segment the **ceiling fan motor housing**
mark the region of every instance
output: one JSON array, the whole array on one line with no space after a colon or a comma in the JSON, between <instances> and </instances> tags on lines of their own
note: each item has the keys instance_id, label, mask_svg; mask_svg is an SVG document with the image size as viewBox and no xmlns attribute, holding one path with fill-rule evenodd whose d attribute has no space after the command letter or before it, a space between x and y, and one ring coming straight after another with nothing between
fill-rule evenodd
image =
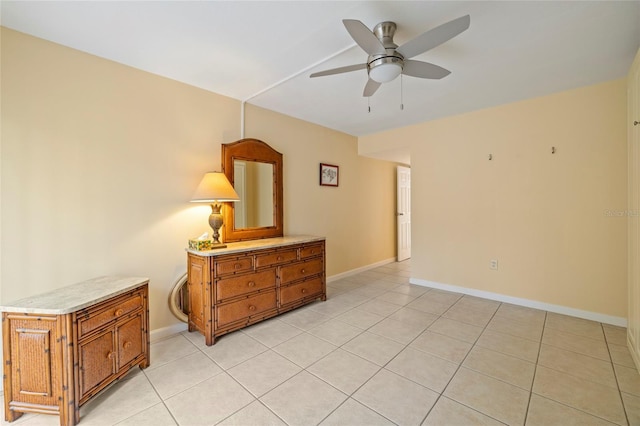
<instances>
[{"instance_id":1,"label":"ceiling fan motor housing","mask_svg":"<svg viewBox=\"0 0 640 426\"><path fill-rule=\"evenodd\" d=\"M392 41L397 27L394 22L386 21L376 25L373 30L374 35L380 40L385 49L385 53L370 55L367 62L367 69L370 78L377 82L382 83L391 81L401 74L404 66L404 57L396 51L397 45Z\"/></svg>"}]
</instances>

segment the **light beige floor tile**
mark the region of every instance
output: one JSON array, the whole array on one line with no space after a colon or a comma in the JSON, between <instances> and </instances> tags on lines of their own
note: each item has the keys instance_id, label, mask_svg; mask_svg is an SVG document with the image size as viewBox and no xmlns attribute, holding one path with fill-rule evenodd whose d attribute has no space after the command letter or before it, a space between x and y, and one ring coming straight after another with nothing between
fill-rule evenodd
<instances>
[{"instance_id":1,"label":"light beige floor tile","mask_svg":"<svg viewBox=\"0 0 640 426\"><path fill-rule=\"evenodd\" d=\"M59 417L55 415L38 414L28 413L24 413L20 418L15 421L10 423L3 420L2 423L3 426L59 426L60 422ZM81 417L82 424L85 424L83 418ZM95 425L101 424L94 422L94 426Z\"/></svg>"},{"instance_id":2,"label":"light beige floor tile","mask_svg":"<svg viewBox=\"0 0 640 426\"><path fill-rule=\"evenodd\" d=\"M261 396L301 371L301 368L290 361L272 351L266 351L226 371L243 386L257 397Z\"/></svg>"},{"instance_id":3,"label":"light beige floor tile","mask_svg":"<svg viewBox=\"0 0 640 426\"><path fill-rule=\"evenodd\" d=\"M546 317L546 311L505 303L502 303L496 312L495 316L508 318L512 320L527 323L533 323L539 325L543 325Z\"/></svg>"},{"instance_id":4,"label":"light beige floor tile","mask_svg":"<svg viewBox=\"0 0 640 426\"><path fill-rule=\"evenodd\" d=\"M499 426L505 424L450 399L445 397L440 398L422 424L424 426L432 426L455 425L463 426L467 425L490 426Z\"/></svg>"},{"instance_id":5,"label":"light beige floor tile","mask_svg":"<svg viewBox=\"0 0 640 426\"><path fill-rule=\"evenodd\" d=\"M539 365L536 370L533 389L534 393L575 408L593 415L621 425L626 424L626 418L618 390L588 380L582 379Z\"/></svg>"},{"instance_id":6,"label":"light beige floor tile","mask_svg":"<svg viewBox=\"0 0 640 426\"><path fill-rule=\"evenodd\" d=\"M535 364L518 358L488 349L476 346L470 351L462 366L522 388L528 391L531 387L535 371Z\"/></svg>"},{"instance_id":7,"label":"light beige floor tile","mask_svg":"<svg viewBox=\"0 0 640 426\"><path fill-rule=\"evenodd\" d=\"M549 368L611 387L617 390L617 385L614 371L610 362L605 361L585 355L574 352L564 350L556 347L542 344L538 364Z\"/></svg>"},{"instance_id":8,"label":"light beige floor tile","mask_svg":"<svg viewBox=\"0 0 640 426\"><path fill-rule=\"evenodd\" d=\"M335 318L338 320L357 327L363 329L367 329L385 318L382 316L361 310L356 308L341 315Z\"/></svg>"},{"instance_id":9,"label":"light beige floor tile","mask_svg":"<svg viewBox=\"0 0 640 426\"><path fill-rule=\"evenodd\" d=\"M257 324L255 324L242 330L243 332L267 347L271 348L288 340L304 332L300 329L274 318Z\"/></svg>"},{"instance_id":10,"label":"light beige floor tile","mask_svg":"<svg viewBox=\"0 0 640 426\"><path fill-rule=\"evenodd\" d=\"M330 317L334 317L348 311L353 308L349 305L329 298L327 301L318 301L313 303L309 305L309 309L322 314L327 315Z\"/></svg>"},{"instance_id":11,"label":"light beige floor tile","mask_svg":"<svg viewBox=\"0 0 640 426\"><path fill-rule=\"evenodd\" d=\"M455 306L462 308L464 308L493 313L495 313L501 303L496 301L490 300L468 295L465 295L457 301Z\"/></svg>"},{"instance_id":12,"label":"light beige floor tile","mask_svg":"<svg viewBox=\"0 0 640 426\"><path fill-rule=\"evenodd\" d=\"M635 364L629 350L626 345L607 344L609 349L611 358L613 363L622 365L631 368L635 368Z\"/></svg>"},{"instance_id":13,"label":"light beige floor tile","mask_svg":"<svg viewBox=\"0 0 640 426\"><path fill-rule=\"evenodd\" d=\"M255 400L255 398L226 373L222 373L176 395L165 401L166 406L180 425L201 425L204 421L208 424L216 424Z\"/></svg>"},{"instance_id":14,"label":"light beige floor tile","mask_svg":"<svg viewBox=\"0 0 640 426\"><path fill-rule=\"evenodd\" d=\"M458 368L458 365L424 352L408 347L397 355L385 368L408 379L418 383L436 392L441 393L449 382Z\"/></svg>"},{"instance_id":15,"label":"light beige floor tile","mask_svg":"<svg viewBox=\"0 0 640 426\"><path fill-rule=\"evenodd\" d=\"M151 370L167 363L191 354L197 352L198 349L188 338L181 334L177 334L173 336L150 344L150 365L147 369L147 371Z\"/></svg>"},{"instance_id":16,"label":"light beige floor tile","mask_svg":"<svg viewBox=\"0 0 640 426\"><path fill-rule=\"evenodd\" d=\"M94 425L115 424L162 402L149 382L143 374L129 380L117 382L82 407L80 413L81 420L80 424L85 425Z\"/></svg>"},{"instance_id":17,"label":"light beige floor tile","mask_svg":"<svg viewBox=\"0 0 640 426\"><path fill-rule=\"evenodd\" d=\"M445 303L435 300L430 299L425 297L428 293L420 297L409 303L406 307L428 313L436 315L441 315L445 312L450 308L452 303Z\"/></svg>"},{"instance_id":18,"label":"light beige floor tile","mask_svg":"<svg viewBox=\"0 0 640 426\"><path fill-rule=\"evenodd\" d=\"M529 392L509 384L465 368L461 367L452 380L443 395L493 418L511 425L520 425L524 423L529 397Z\"/></svg>"},{"instance_id":19,"label":"light beige floor tile","mask_svg":"<svg viewBox=\"0 0 640 426\"><path fill-rule=\"evenodd\" d=\"M177 425L167 408L163 403L159 403L117 424L119 426L170 426ZM82 424L89 424L82 421Z\"/></svg>"},{"instance_id":20,"label":"light beige floor tile","mask_svg":"<svg viewBox=\"0 0 640 426\"><path fill-rule=\"evenodd\" d=\"M250 425L271 426L285 426L285 423L259 401L255 401L248 405L218 424L222 426L246 426Z\"/></svg>"},{"instance_id":21,"label":"light beige floor tile","mask_svg":"<svg viewBox=\"0 0 640 426\"><path fill-rule=\"evenodd\" d=\"M293 326L303 330L307 330L316 326L325 321L331 319L331 316L325 315L305 307L294 310L277 318Z\"/></svg>"},{"instance_id":22,"label":"light beige floor tile","mask_svg":"<svg viewBox=\"0 0 640 426\"><path fill-rule=\"evenodd\" d=\"M377 300L382 300L382 301L398 305L403 306L409 303L417 297L406 294L389 291L382 294L376 297Z\"/></svg>"},{"instance_id":23,"label":"light beige floor tile","mask_svg":"<svg viewBox=\"0 0 640 426\"><path fill-rule=\"evenodd\" d=\"M291 426L317 424L337 408L342 402L346 400L347 396L306 371L302 372L290 379L267 394L260 399L264 404L287 424Z\"/></svg>"},{"instance_id":24,"label":"light beige floor tile","mask_svg":"<svg viewBox=\"0 0 640 426\"><path fill-rule=\"evenodd\" d=\"M607 324L602 324L605 337L607 343L611 344L622 345L627 346L627 329L623 327L620 327Z\"/></svg>"},{"instance_id":25,"label":"light beige floor tile","mask_svg":"<svg viewBox=\"0 0 640 426\"><path fill-rule=\"evenodd\" d=\"M620 365L615 365L614 363L615 374L617 378L618 385L621 391L638 396L640 396L640 375L636 368L631 368Z\"/></svg>"},{"instance_id":26,"label":"light beige floor tile","mask_svg":"<svg viewBox=\"0 0 640 426\"><path fill-rule=\"evenodd\" d=\"M210 359L201 352L198 352L168 363L145 373L151 383L163 400L195 385L222 372L222 370Z\"/></svg>"},{"instance_id":27,"label":"light beige floor tile","mask_svg":"<svg viewBox=\"0 0 640 426\"><path fill-rule=\"evenodd\" d=\"M309 367L307 371L315 375L348 395L350 395L375 374L380 368L380 366L341 349L338 349Z\"/></svg>"},{"instance_id":28,"label":"light beige floor tile","mask_svg":"<svg viewBox=\"0 0 640 426\"><path fill-rule=\"evenodd\" d=\"M609 351L604 340L599 340L553 329L545 327L542 343L546 344L593 357L606 361L610 361Z\"/></svg>"},{"instance_id":29,"label":"light beige floor tile","mask_svg":"<svg viewBox=\"0 0 640 426\"><path fill-rule=\"evenodd\" d=\"M398 375L383 369L357 391L352 397L356 400L390 420L396 424L409 425L419 424L424 418L436 401L438 394L418 384Z\"/></svg>"},{"instance_id":30,"label":"light beige floor tile","mask_svg":"<svg viewBox=\"0 0 640 426\"><path fill-rule=\"evenodd\" d=\"M430 353L439 357L457 364L461 363L471 348L472 344L437 333L427 330L415 339L410 345L410 347L426 352Z\"/></svg>"},{"instance_id":31,"label":"light beige floor tile","mask_svg":"<svg viewBox=\"0 0 640 426\"><path fill-rule=\"evenodd\" d=\"M368 285L375 287L388 291L397 286L398 284L397 280L388 279L386 275L384 278L378 279L373 281Z\"/></svg>"},{"instance_id":32,"label":"light beige floor tile","mask_svg":"<svg viewBox=\"0 0 640 426\"><path fill-rule=\"evenodd\" d=\"M305 368L322 358L337 348L336 346L326 341L307 333L303 333L273 348L273 350L294 363Z\"/></svg>"},{"instance_id":33,"label":"light beige floor tile","mask_svg":"<svg viewBox=\"0 0 640 426\"><path fill-rule=\"evenodd\" d=\"M378 426L393 426L393 423L367 407L350 398L328 416L325 420L319 424L323 426L343 426L347 425Z\"/></svg>"},{"instance_id":34,"label":"light beige floor tile","mask_svg":"<svg viewBox=\"0 0 640 426\"><path fill-rule=\"evenodd\" d=\"M425 330L425 326L406 323L387 318L382 321L369 328L368 332L374 333L393 340L403 344L408 344Z\"/></svg>"},{"instance_id":35,"label":"light beige floor tile","mask_svg":"<svg viewBox=\"0 0 640 426\"><path fill-rule=\"evenodd\" d=\"M197 331L191 331L193 332L186 331L179 333L186 338L195 346L200 349L207 348L204 335Z\"/></svg>"},{"instance_id":36,"label":"light beige floor tile","mask_svg":"<svg viewBox=\"0 0 640 426\"><path fill-rule=\"evenodd\" d=\"M421 286L410 284L402 284L393 288L392 291L418 297L426 293L429 289Z\"/></svg>"},{"instance_id":37,"label":"light beige floor tile","mask_svg":"<svg viewBox=\"0 0 640 426\"><path fill-rule=\"evenodd\" d=\"M368 298L374 298L383 294L387 292L388 290L384 288L377 287L370 284L367 284L354 289L350 292L360 295L364 296Z\"/></svg>"},{"instance_id":38,"label":"light beige floor tile","mask_svg":"<svg viewBox=\"0 0 640 426\"><path fill-rule=\"evenodd\" d=\"M611 426L615 424L605 420L548 399L535 394L532 394L526 422L527 426Z\"/></svg>"},{"instance_id":39,"label":"light beige floor tile","mask_svg":"<svg viewBox=\"0 0 640 426\"><path fill-rule=\"evenodd\" d=\"M484 328L472 325L471 325L450 319L440 317L427 330L444 335L473 344L481 334Z\"/></svg>"},{"instance_id":40,"label":"light beige floor tile","mask_svg":"<svg viewBox=\"0 0 640 426\"><path fill-rule=\"evenodd\" d=\"M502 316L494 316L487 326L488 330L509 334L515 336L524 338L538 342L542 340L543 325L542 323L522 322L518 321Z\"/></svg>"},{"instance_id":41,"label":"light beige floor tile","mask_svg":"<svg viewBox=\"0 0 640 426\"><path fill-rule=\"evenodd\" d=\"M378 365L383 366L399 353L405 346L394 341L372 333L364 332L341 347L350 352L368 360Z\"/></svg>"},{"instance_id":42,"label":"light beige floor tile","mask_svg":"<svg viewBox=\"0 0 640 426\"><path fill-rule=\"evenodd\" d=\"M462 322L473 325L485 327L491 319L494 313L493 311L471 309L464 306L458 306L457 304L453 306L442 315L443 317Z\"/></svg>"},{"instance_id":43,"label":"light beige floor tile","mask_svg":"<svg viewBox=\"0 0 640 426\"><path fill-rule=\"evenodd\" d=\"M218 339L214 345L201 349L208 357L215 361L218 365L224 369L230 368L267 350L267 347L241 331L237 331L223 336Z\"/></svg>"},{"instance_id":44,"label":"light beige floor tile","mask_svg":"<svg viewBox=\"0 0 640 426\"><path fill-rule=\"evenodd\" d=\"M640 397L622 392L621 394L628 421L630 425L640 425Z\"/></svg>"},{"instance_id":45,"label":"light beige floor tile","mask_svg":"<svg viewBox=\"0 0 640 426\"><path fill-rule=\"evenodd\" d=\"M598 340L604 340L604 335L601 323L574 317L550 312L547 316L545 327L573 334Z\"/></svg>"},{"instance_id":46,"label":"light beige floor tile","mask_svg":"<svg viewBox=\"0 0 640 426\"><path fill-rule=\"evenodd\" d=\"M427 293L423 296L424 298L451 306L457 302L463 295L459 293L456 293L437 289L433 289Z\"/></svg>"},{"instance_id":47,"label":"light beige floor tile","mask_svg":"<svg viewBox=\"0 0 640 426\"><path fill-rule=\"evenodd\" d=\"M392 303L385 302L380 300L375 299L364 303L364 304L358 306L358 309L373 313L385 317L390 315L396 311L400 309L400 306Z\"/></svg>"},{"instance_id":48,"label":"light beige floor tile","mask_svg":"<svg viewBox=\"0 0 640 426\"><path fill-rule=\"evenodd\" d=\"M485 330L476 343L479 346L509 355L513 356L532 362L536 362L539 348L539 343L526 339L502 333L494 332L489 330Z\"/></svg>"},{"instance_id":49,"label":"light beige floor tile","mask_svg":"<svg viewBox=\"0 0 640 426\"><path fill-rule=\"evenodd\" d=\"M323 323L318 326L311 329L308 332L336 346L340 346L352 339L364 331L357 327L348 324L338 320L330 320Z\"/></svg>"},{"instance_id":50,"label":"light beige floor tile","mask_svg":"<svg viewBox=\"0 0 640 426\"><path fill-rule=\"evenodd\" d=\"M437 315L431 314L417 310L409 308L404 307L389 316L388 318L399 321L405 323L417 326L421 326L425 328L432 324L435 320L439 319Z\"/></svg>"}]
</instances>

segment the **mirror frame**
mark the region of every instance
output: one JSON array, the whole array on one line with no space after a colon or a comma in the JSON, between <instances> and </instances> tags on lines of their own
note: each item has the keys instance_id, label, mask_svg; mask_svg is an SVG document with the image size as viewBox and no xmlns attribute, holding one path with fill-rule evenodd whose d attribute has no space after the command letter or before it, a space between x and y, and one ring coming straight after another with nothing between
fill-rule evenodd
<instances>
[{"instance_id":1,"label":"mirror frame","mask_svg":"<svg viewBox=\"0 0 640 426\"><path fill-rule=\"evenodd\" d=\"M261 140L248 138L227 144L222 144L222 171L234 186L234 160L250 161L273 164L273 213L274 217L273 226L237 229L235 227L235 211L232 203L227 203L223 210L224 232L224 242L232 242L277 237L283 237L283 155Z\"/></svg>"}]
</instances>

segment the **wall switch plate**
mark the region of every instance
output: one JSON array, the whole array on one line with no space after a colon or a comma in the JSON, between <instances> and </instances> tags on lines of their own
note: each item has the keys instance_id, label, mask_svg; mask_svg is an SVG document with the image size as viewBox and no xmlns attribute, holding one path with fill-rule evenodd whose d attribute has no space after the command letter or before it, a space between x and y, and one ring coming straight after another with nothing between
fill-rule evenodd
<instances>
[{"instance_id":1,"label":"wall switch plate","mask_svg":"<svg viewBox=\"0 0 640 426\"><path fill-rule=\"evenodd\" d=\"M493 259L491 260L490 261L490 269L494 270L498 270L498 260L494 259Z\"/></svg>"}]
</instances>

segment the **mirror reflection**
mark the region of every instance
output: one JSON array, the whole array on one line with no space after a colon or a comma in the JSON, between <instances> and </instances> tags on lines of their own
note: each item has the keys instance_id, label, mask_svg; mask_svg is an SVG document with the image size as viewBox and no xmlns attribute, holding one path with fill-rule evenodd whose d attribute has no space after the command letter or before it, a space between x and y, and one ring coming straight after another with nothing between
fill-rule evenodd
<instances>
[{"instance_id":1,"label":"mirror reflection","mask_svg":"<svg viewBox=\"0 0 640 426\"><path fill-rule=\"evenodd\" d=\"M233 165L234 171L234 188L240 197L240 201L234 203L234 228L239 229L265 227L269 227L274 226L274 196L273 192L274 184L274 164L251 161L234 159Z\"/></svg>"}]
</instances>

